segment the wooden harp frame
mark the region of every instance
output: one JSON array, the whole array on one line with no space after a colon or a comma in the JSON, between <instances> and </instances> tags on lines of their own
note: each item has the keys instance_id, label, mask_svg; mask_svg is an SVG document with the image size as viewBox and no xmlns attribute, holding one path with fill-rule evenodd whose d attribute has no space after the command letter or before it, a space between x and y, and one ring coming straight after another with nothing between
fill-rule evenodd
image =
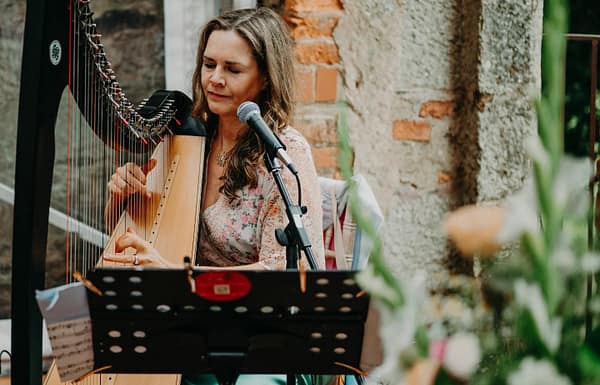
<instances>
[{"instance_id":1,"label":"wooden harp frame","mask_svg":"<svg viewBox=\"0 0 600 385\"><path fill-rule=\"evenodd\" d=\"M13 231L12 268L12 345L11 380L13 384L42 384L42 318L35 302L35 291L44 288L46 248L48 232L48 221L55 152L54 129L61 96L65 87L69 87L70 55L74 51L71 46L70 37L73 32L84 34L86 30L79 25L79 19L69 17L75 6L87 7L89 0L27 0L18 117ZM120 107L116 112L109 102L110 113L119 115L120 123L128 128L120 133L150 142L157 142L165 133L165 129L175 131L175 135L184 146L189 146L190 142L182 137L202 137L206 135L203 126L190 116L191 100L179 92L170 92L164 96L166 103L160 106L160 119L156 119L157 112L134 107L125 100L116 100ZM203 167L204 137L201 147L196 143L193 147ZM145 131L149 121L163 121L151 131ZM95 117L85 116L91 127L98 127ZM111 82L112 91L119 92L118 82ZM76 101L81 90L70 89ZM94 45L100 41L94 38L83 43ZM98 136L103 137L103 132L95 132Z\"/></svg>"}]
</instances>

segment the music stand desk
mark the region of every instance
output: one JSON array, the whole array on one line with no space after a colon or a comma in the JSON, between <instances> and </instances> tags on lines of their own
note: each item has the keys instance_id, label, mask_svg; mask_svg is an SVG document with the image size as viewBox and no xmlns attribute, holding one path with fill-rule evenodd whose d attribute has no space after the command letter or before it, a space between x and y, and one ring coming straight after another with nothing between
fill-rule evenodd
<instances>
[{"instance_id":1,"label":"music stand desk","mask_svg":"<svg viewBox=\"0 0 600 385\"><path fill-rule=\"evenodd\" d=\"M96 268L86 276L103 293L102 297L88 290L88 299L92 324L95 368L111 365L107 372L115 373L213 373L222 378L248 373L259 374L355 374L349 367L359 368L361 356L363 334L369 303L368 297L362 294L354 279L355 271L310 271L306 273L306 289L303 293L300 288L300 274L296 271L198 271L137 268Z\"/></svg>"}]
</instances>

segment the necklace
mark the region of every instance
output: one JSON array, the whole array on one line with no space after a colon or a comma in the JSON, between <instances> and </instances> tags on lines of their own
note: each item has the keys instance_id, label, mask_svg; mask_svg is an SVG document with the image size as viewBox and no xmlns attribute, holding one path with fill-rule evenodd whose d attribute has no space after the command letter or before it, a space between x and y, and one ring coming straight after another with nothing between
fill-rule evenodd
<instances>
[{"instance_id":1,"label":"necklace","mask_svg":"<svg viewBox=\"0 0 600 385\"><path fill-rule=\"evenodd\" d=\"M224 167L227 159L227 154L225 151L221 151L221 152L217 154L216 161L217 165L221 167Z\"/></svg>"},{"instance_id":2,"label":"necklace","mask_svg":"<svg viewBox=\"0 0 600 385\"><path fill-rule=\"evenodd\" d=\"M225 151L224 146L223 138L221 138L220 143L220 150L218 154L216 156L216 164L220 167L224 167L229 157L228 152L229 151Z\"/></svg>"}]
</instances>

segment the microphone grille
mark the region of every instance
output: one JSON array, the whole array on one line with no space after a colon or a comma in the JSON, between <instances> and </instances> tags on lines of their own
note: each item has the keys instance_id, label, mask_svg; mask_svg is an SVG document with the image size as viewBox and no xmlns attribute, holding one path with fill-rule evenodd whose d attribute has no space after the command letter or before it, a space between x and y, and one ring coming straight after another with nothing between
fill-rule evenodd
<instances>
[{"instance_id":1,"label":"microphone grille","mask_svg":"<svg viewBox=\"0 0 600 385\"><path fill-rule=\"evenodd\" d=\"M255 113L256 113L260 114L260 110L259 106L255 103L250 101L246 101L239 105L238 109L237 110L237 116L238 118L241 122L246 123L249 118Z\"/></svg>"}]
</instances>

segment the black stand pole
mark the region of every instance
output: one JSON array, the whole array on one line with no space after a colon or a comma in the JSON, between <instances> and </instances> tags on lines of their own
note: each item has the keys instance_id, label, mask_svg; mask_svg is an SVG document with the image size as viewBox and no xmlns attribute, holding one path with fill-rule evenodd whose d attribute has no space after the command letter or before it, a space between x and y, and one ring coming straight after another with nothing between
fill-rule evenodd
<instances>
[{"instance_id":1,"label":"black stand pole","mask_svg":"<svg viewBox=\"0 0 600 385\"><path fill-rule=\"evenodd\" d=\"M282 167L278 160L265 152L264 160L268 171L272 174L284 202L289 223L284 230L280 229L276 229L276 237L279 243L286 247L286 270L298 269L298 261L300 258L300 248L304 251L311 269L317 271L317 266L312 251L311 244L302 221L302 215L307 214L307 209L305 205L301 207L292 203L286 187L282 180L280 173ZM296 381L295 375L287 373L286 380L287 385L295 385Z\"/></svg>"},{"instance_id":2,"label":"black stand pole","mask_svg":"<svg viewBox=\"0 0 600 385\"><path fill-rule=\"evenodd\" d=\"M300 250L304 251L311 269L317 270L317 266L312 251L311 244L302 221L302 215L306 214L307 210L305 206L301 207L292 203L286 187L282 180L280 173L282 167L277 159L265 153L265 163L268 170L272 174L284 202L289 223L284 230L278 229L276 234L278 242L282 245L286 247L287 269L297 269Z\"/></svg>"}]
</instances>

